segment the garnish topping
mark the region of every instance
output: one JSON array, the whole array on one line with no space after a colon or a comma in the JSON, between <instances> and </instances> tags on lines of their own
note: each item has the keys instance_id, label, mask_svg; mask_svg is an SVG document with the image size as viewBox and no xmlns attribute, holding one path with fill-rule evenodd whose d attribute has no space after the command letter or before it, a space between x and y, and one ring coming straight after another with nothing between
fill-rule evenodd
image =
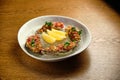
<instances>
[{"instance_id":1,"label":"garnish topping","mask_svg":"<svg viewBox=\"0 0 120 80\"><path fill-rule=\"evenodd\" d=\"M78 32L79 36L82 32L82 30L78 31Z\"/></svg>"},{"instance_id":2,"label":"garnish topping","mask_svg":"<svg viewBox=\"0 0 120 80\"><path fill-rule=\"evenodd\" d=\"M53 22L47 22L46 20L45 25L50 26L54 25L51 23Z\"/></svg>"}]
</instances>

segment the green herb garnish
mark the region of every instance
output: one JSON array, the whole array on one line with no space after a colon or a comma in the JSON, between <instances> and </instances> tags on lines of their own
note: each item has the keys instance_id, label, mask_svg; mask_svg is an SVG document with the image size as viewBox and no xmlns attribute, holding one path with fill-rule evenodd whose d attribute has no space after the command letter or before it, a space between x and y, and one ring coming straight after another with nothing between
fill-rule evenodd
<instances>
[{"instance_id":1,"label":"green herb garnish","mask_svg":"<svg viewBox=\"0 0 120 80\"><path fill-rule=\"evenodd\" d=\"M82 30L78 31L79 36L81 33L82 35Z\"/></svg>"},{"instance_id":2,"label":"green herb garnish","mask_svg":"<svg viewBox=\"0 0 120 80\"><path fill-rule=\"evenodd\" d=\"M36 46L34 45L36 44L31 44L32 47Z\"/></svg>"},{"instance_id":3,"label":"green herb garnish","mask_svg":"<svg viewBox=\"0 0 120 80\"><path fill-rule=\"evenodd\" d=\"M64 45L65 46L69 46L71 44L69 42L65 42Z\"/></svg>"},{"instance_id":4,"label":"green herb garnish","mask_svg":"<svg viewBox=\"0 0 120 80\"><path fill-rule=\"evenodd\" d=\"M76 31L76 28L74 27L71 28L72 31Z\"/></svg>"},{"instance_id":5,"label":"green herb garnish","mask_svg":"<svg viewBox=\"0 0 120 80\"><path fill-rule=\"evenodd\" d=\"M47 22L46 20L45 25L50 26L54 25L51 23L53 22Z\"/></svg>"},{"instance_id":6,"label":"green herb garnish","mask_svg":"<svg viewBox=\"0 0 120 80\"><path fill-rule=\"evenodd\" d=\"M33 47L35 46L34 42L35 43L34 39L32 39L31 44L32 48Z\"/></svg>"}]
</instances>

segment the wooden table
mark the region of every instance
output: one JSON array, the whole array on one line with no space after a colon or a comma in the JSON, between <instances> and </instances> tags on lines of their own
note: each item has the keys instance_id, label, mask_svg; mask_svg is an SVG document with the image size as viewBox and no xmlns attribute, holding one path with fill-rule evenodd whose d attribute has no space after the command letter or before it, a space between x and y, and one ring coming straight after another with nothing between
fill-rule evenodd
<instances>
[{"instance_id":1,"label":"wooden table","mask_svg":"<svg viewBox=\"0 0 120 80\"><path fill-rule=\"evenodd\" d=\"M0 0L0 47L1 45L0 52L0 79L3 80L120 80L120 17L119 13L110 7L105 1L99 0L58 0L60 1L52 0ZM59 15L66 16L78 19L82 22L88 27L91 32L92 36L92 41L89 47L84 51L81 54L60 62L49 63L36 60L30 57L23 52L18 43L17 38L17 34L20 27L27 21L35 17L41 16L43 15Z\"/></svg>"}]
</instances>

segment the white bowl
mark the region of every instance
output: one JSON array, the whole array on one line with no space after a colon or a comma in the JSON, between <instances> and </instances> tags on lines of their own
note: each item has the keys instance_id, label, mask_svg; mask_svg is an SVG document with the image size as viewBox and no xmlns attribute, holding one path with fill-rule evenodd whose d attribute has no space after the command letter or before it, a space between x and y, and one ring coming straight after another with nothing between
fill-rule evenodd
<instances>
[{"instance_id":1,"label":"white bowl","mask_svg":"<svg viewBox=\"0 0 120 80\"><path fill-rule=\"evenodd\" d=\"M58 61L71 57L80 53L87 48L91 41L91 37L90 33L88 29L84 24L79 21L75 19L63 16L53 15L49 15L45 16L41 16L30 20L23 25L18 32L18 42L23 51L28 55L36 59L43 61L51 62ZM41 27L46 21L58 21L62 22L66 25L72 25L79 28L80 29L82 29L81 40L79 44L79 46L77 46L76 50L71 53L67 55L56 57L44 57L37 55L32 54L28 51L26 50L25 45L26 40L28 37L29 36L35 33L35 31Z\"/></svg>"}]
</instances>

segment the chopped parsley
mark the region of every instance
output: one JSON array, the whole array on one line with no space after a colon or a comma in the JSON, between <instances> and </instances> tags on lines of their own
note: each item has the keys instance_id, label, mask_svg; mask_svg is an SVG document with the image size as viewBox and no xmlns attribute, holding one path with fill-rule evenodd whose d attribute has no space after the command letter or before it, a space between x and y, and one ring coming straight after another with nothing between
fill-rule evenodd
<instances>
[{"instance_id":1,"label":"chopped parsley","mask_svg":"<svg viewBox=\"0 0 120 80\"><path fill-rule=\"evenodd\" d=\"M79 36L82 32L82 30L78 31L78 32Z\"/></svg>"},{"instance_id":2,"label":"chopped parsley","mask_svg":"<svg viewBox=\"0 0 120 80\"><path fill-rule=\"evenodd\" d=\"M36 40L32 39L31 44L32 48L33 47L35 46L35 41Z\"/></svg>"},{"instance_id":3,"label":"chopped parsley","mask_svg":"<svg viewBox=\"0 0 120 80\"><path fill-rule=\"evenodd\" d=\"M72 31L76 31L76 28L74 27L71 28Z\"/></svg>"},{"instance_id":4,"label":"chopped parsley","mask_svg":"<svg viewBox=\"0 0 120 80\"><path fill-rule=\"evenodd\" d=\"M34 45L36 44L31 44L32 47L36 46Z\"/></svg>"},{"instance_id":5,"label":"chopped parsley","mask_svg":"<svg viewBox=\"0 0 120 80\"><path fill-rule=\"evenodd\" d=\"M65 42L64 45L65 46L69 46L71 44L69 42Z\"/></svg>"},{"instance_id":6,"label":"chopped parsley","mask_svg":"<svg viewBox=\"0 0 120 80\"><path fill-rule=\"evenodd\" d=\"M45 25L50 26L54 25L51 23L53 22L47 22L46 20Z\"/></svg>"}]
</instances>

